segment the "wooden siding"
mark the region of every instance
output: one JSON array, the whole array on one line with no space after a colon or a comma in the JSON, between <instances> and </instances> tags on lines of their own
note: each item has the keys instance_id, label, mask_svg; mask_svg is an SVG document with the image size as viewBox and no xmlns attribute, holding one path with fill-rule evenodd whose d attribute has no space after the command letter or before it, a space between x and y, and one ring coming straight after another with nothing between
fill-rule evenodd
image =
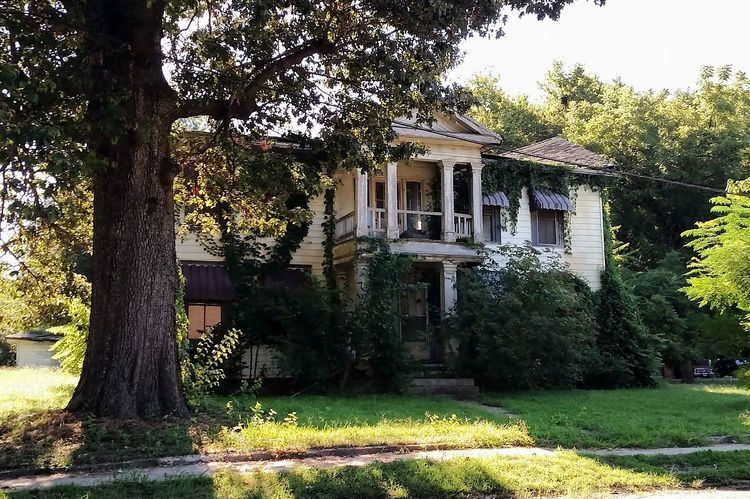
<instances>
[{"instance_id":1,"label":"wooden siding","mask_svg":"<svg viewBox=\"0 0 750 499\"><path fill-rule=\"evenodd\" d=\"M576 211L571 213L570 238L571 247L569 255L565 253L564 248L560 247L549 248L549 252L553 252L558 255L569 269L587 281L594 291L600 287L600 274L604 267L604 252L602 206L600 193L586 186L580 186L576 195L571 197ZM527 190L523 188L515 234L511 233L508 226L501 232L501 243L487 243L488 248L496 248L503 244L522 245L532 240L531 212ZM545 248L540 247L544 252Z\"/></svg>"},{"instance_id":2,"label":"wooden siding","mask_svg":"<svg viewBox=\"0 0 750 499\"><path fill-rule=\"evenodd\" d=\"M301 266L309 266L314 276L322 276L323 252L323 246L324 236L322 224L324 219L324 201L322 196L313 198L310 203L310 207L315 214L307 235L294 255L291 264ZM217 262L223 261L221 257L209 253L200 242L195 234L190 233L183 237L178 237L176 244L177 257L182 261Z\"/></svg>"},{"instance_id":3,"label":"wooden siding","mask_svg":"<svg viewBox=\"0 0 750 499\"><path fill-rule=\"evenodd\" d=\"M16 350L16 367L59 367L59 362L51 357L55 354L50 349L54 343L50 341L40 341L18 340L10 339L9 342Z\"/></svg>"}]
</instances>

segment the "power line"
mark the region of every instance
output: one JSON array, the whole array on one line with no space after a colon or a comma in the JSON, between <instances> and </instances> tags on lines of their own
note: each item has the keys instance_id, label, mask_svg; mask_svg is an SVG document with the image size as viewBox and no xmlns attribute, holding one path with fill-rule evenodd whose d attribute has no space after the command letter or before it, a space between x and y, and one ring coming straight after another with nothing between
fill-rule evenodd
<instances>
[{"instance_id":1,"label":"power line","mask_svg":"<svg viewBox=\"0 0 750 499\"><path fill-rule=\"evenodd\" d=\"M643 179L681 187L690 188L721 194L729 194L726 190L709 186L635 173L612 168L605 168L548 157L528 152L521 149L515 149L505 148L499 145L490 145L494 149L510 153L514 153L542 160L598 171L610 175L624 177ZM479 141L457 136L449 132L444 132L397 121L393 122L398 126L428 132L455 139L486 146L486 142ZM510 159L503 156L484 153L482 157L489 157L493 159Z\"/></svg>"}]
</instances>

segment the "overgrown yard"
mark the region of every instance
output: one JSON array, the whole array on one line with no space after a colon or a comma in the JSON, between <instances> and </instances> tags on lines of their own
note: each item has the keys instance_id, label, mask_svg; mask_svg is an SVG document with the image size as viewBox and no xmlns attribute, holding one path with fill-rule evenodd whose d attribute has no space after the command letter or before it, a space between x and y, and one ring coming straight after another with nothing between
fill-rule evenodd
<instances>
[{"instance_id":1,"label":"overgrown yard","mask_svg":"<svg viewBox=\"0 0 750 499\"><path fill-rule=\"evenodd\" d=\"M729 385L709 384L679 385L665 384L654 389L593 390L520 392L503 394L483 394L482 401L488 404L501 406L518 415L526 422L531 435L539 445L551 445L574 448L642 447L695 446L730 439L737 442L750 442L750 390Z\"/></svg>"},{"instance_id":2,"label":"overgrown yard","mask_svg":"<svg viewBox=\"0 0 750 499\"><path fill-rule=\"evenodd\" d=\"M651 390L528 392L483 395L485 402L503 406L522 418L522 422L509 422L509 417L468 407L456 401L393 395L261 397L259 410L251 397L210 399L203 410L196 412L190 420L115 421L68 415L61 411L74 386L75 378L56 371L13 369L0 369L0 468L25 467L65 467L73 465L200 452L244 452L267 450L281 454L301 452L311 448L389 444L441 444L453 447L492 447L537 445L588 448L624 446L645 447L699 445L713 442L715 437L728 437L739 442L750 442L750 391L736 387L713 385L667 385Z\"/></svg>"},{"instance_id":3,"label":"overgrown yard","mask_svg":"<svg viewBox=\"0 0 750 499\"><path fill-rule=\"evenodd\" d=\"M188 421L166 419L148 422L103 420L69 415L61 411L74 386L74 378L53 371L6 369L0 371L0 405L3 411L0 421L0 468L23 467L64 467L73 465L200 452L244 452L263 450L285 453L301 452L309 448L390 444L442 444L453 447L480 447L525 446L533 443L522 423L509 423L507 417L495 416L480 409L467 408L454 401L418 397L375 395L351 397L329 397L311 396L262 398L263 412L251 410L256 402L248 397L233 399L229 405L226 398L213 398ZM21 399L18 390L35 395ZM268 409L273 409L277 415L270 417Z\"/></svg>"},{"instance_id":4,"label":"overgrown yard","mask_svg":"<svg viewBox=\"0 0 750 499\"><path fill-rule=\"evenodd\" d=\"M354 496L364 498L403 497L437 498L450 497L478 497L489 495L496 497L513 497L533 495L563 495L585 497L595 493L616 492L631 492L680 486L681 482L675 475L619 469L569 452L558 452L551 456L519 457L501 457L477 459L457 459L440 462L409 460L383 464L378 463L360 468L351 467L332 469L304 469L276 474L258 472L246 475L222 473L212 478L182 478L165 482L134 481L117 483L93 490L75 487L64 487L42 492L13 494L13 498L93 497L102 498L137 497L169 498L178 497L207 498L249 498L254 497L295 498L349 498Z\"/></svg>"}]
</instances>

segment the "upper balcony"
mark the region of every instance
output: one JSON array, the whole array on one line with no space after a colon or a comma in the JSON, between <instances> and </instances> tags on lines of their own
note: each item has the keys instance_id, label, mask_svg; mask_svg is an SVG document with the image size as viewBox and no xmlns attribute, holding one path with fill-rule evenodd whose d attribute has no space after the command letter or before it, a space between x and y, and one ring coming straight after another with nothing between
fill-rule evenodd
<instances>
[{"instance_id":1,"label":"upper balcony","mask_svg":"<svg viewBox=\"0 0 750 499\"><path fill-rule=\"evenodd\" d=\"M442 161L437 162L415 162L408 165L389 164L383 171L376 171L371 175L360 172L354 173L354 181L344 181L337 194L337 211L344 214L337 218L335 234L337 243L356 237L377 236L392 240L411 240L452 242L461 241L482 242L481 203L481 163L455 163Z\"/></svg>"}]
</instances>

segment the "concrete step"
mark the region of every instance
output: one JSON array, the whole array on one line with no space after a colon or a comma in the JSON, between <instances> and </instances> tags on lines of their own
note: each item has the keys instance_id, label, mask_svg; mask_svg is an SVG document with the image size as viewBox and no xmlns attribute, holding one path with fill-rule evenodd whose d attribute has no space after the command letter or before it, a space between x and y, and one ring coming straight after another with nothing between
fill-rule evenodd
<instances>
[{"instance_id":1,"label":"concrete step","mask_svg":"<svg viewBox=\"0 0 750 499\"><path fill-rule=\"evenodd\" d=\"M416 378L411 381L411 386L437 387L440 386L474 386L474 382L473 378Z\"/></svg>"},{"instance_id":2,"label":"concrete step","mask_svg":"<svg viewBox=\"0 0 750 499\"><path fill-rule=\"evenodd\" d=\"M413 394L439 396L451 396L456 398L474 400L478 398L479 394L479 389L474 383L473 378L414 378L406 392Z\"/></svg>"}]
</instances>

